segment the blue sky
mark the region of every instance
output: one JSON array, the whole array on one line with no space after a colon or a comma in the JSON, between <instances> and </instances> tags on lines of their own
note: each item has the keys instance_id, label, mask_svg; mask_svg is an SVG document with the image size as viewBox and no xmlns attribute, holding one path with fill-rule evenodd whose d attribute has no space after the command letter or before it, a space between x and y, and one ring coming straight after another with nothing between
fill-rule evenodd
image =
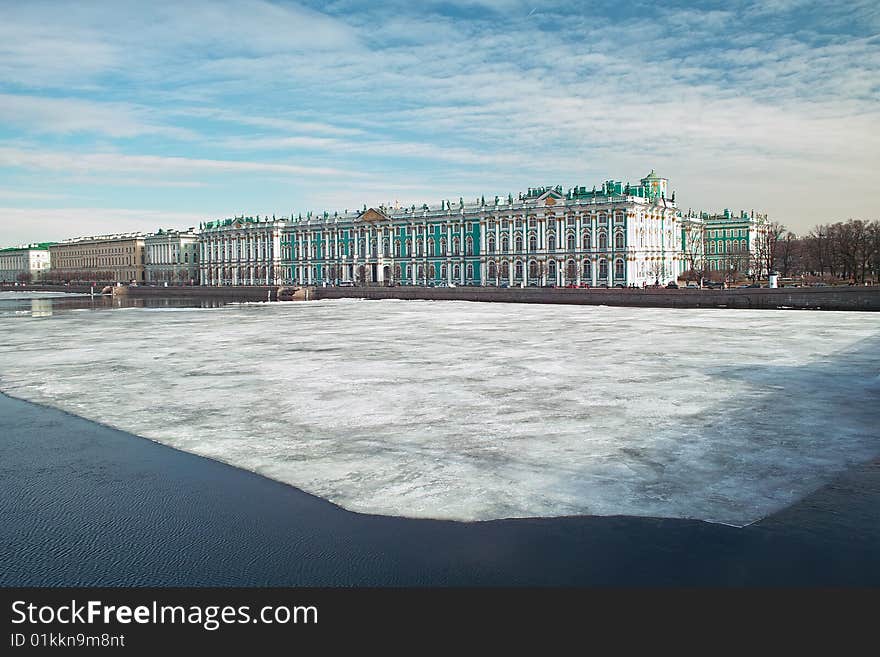
<instances>
[{"instance_id":1,"label":"blue sky","mask_svg":"<svg viewBox=\"0 0 880 657\"><path fill-rule=\"evenodd\" d=\"M240 214L284 214L394 202L405 204L512 193L537 185L591 186L609 178L635 182L653 168L668 178L682 208L761 210L801 233L819 222L876 217L880 154L880 7L875 0L834 3L802 1L659 3L463 0L400 2L126 1L73 3L0 0L0 245L108 232L194 226L203 220Z\"/></svg>"}]
</instances>

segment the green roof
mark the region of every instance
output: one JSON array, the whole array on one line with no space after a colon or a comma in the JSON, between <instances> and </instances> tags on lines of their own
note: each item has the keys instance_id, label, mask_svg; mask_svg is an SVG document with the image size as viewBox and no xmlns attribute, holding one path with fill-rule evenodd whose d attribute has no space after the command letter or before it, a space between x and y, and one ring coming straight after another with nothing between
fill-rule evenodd
<instances>
[{"instance_id":1,"label":"green roof","mask_svg":"<svg viewBox=\"0 0 880 657\"><path fill-rule=\"evenodd\" d=\"M40 243L36 243L14 247L8 247L0 249L0 252L20 251L25 250L48 250L49 247L55 244L55 242L44 242Z\"/></svg>"}]
</instances>

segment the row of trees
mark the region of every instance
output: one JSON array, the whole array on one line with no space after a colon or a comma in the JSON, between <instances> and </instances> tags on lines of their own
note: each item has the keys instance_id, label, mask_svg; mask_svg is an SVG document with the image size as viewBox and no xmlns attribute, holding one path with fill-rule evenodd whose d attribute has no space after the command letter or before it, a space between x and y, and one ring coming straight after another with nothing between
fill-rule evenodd
<instances>
[{"instance_id":1,"label":"row of trees","mask_svg":"<svg viewBox=\"0 0 880 657\"><path fill-rule=\"evenodd\" d=\"M775 267L782 276L810 275L823 279L849 280L858 283L869 281L874 282L880 281L880 221L848 220L850 221L816 226L807 235L800 237L788 231L778 236L773 245L773 260Z\"/></svg>"}]
</instances>

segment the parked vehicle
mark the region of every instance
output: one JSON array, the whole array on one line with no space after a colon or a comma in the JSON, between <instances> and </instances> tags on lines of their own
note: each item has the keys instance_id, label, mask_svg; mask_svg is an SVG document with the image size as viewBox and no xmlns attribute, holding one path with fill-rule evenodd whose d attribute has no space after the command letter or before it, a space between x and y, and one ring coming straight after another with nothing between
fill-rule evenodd
<instances>
[{"instance_id":1,"label":"parked vehicle","mask_svg":"<svg viewBox=\"0 0 880 657\"><path fill-rule=\"evenodd\" d=\"M677 289L679 288L678 284L674 281L669 281L666 286L667 289Z\"/></svg>"}]
</instances>

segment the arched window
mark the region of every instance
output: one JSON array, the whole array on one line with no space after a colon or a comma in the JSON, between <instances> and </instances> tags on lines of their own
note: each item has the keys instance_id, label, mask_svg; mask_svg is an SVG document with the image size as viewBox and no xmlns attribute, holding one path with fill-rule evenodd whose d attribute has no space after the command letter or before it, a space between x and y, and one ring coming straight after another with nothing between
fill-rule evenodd
<instances>
[{"instance_id":1,"label":"arched window","mask_svg":"<svg viewBox=\"0 0 880 657\"><path fill-rule=\"evenodd\" d=\"M418 256L422 256L423 254L423 244L422 240L419 239L416 243L416 255Z\"/></svg>"},{"instance_id":2,"label":"arched window","mask_svg":"<svg viewBox=\"0 0 880 657\"><path fill-rule=\"evenodd\" d=\"M537 238L535 234L530 234L528 240L529 247L528 247L530 252L534 252L537 251Z\"/></svg>"},{"instance_id":3,"label":"arched window","mask_svg":"<svg viewBox=\"0 0 880 657\"><path fill-rule=\"evenodd\" d=\"M522 252L523 248L523 242L522 237L517 236L515 242L515 248L516 252Z\"/></svg>"},{"instance_id":4,"label":"arched window","mask_svg":"<svg viewBox=\"0 0 880 657\"><path fill-rule=\"evenodd\" d=\"M373 257L374 257L379 254L378 253L378 246L377 239L373 237L370 241L370 252Z\"/></svg>"},{"instance_id":5,"label":"arched window","mask_svg":"<svg viewBox=\"0 0 880 657\"><path fill-rule=\"evenodd\" d=\"M624 260L620 259L615 260L615 274L614 272L615 279L623 279L625 275L625 265Z\"/></svg>"},{"instance_id":6,"label":"arched window","mask_svg":"<svg viewBox=\"0 0 880 657\"><path fill-rule=\"evenodd\" d=\"M447 238L443 237L440 240L440 255L446 255L447 251L447 244L446 239Z\"/></svg>"},{"instance_id":7,"label":"arched window","mask_svg":"<svg viewBox=\"0 0 880 657\"><path fill-rule=\"evenodd\" d=\"M399 241L395 241L394 244L395 257L401 257L401 245Z\"/></svg>"},{"instance_id":8,"label":"arched window","mask_svg":"<svg viewBox=\"0 0 880 657\"><path fill-rule=\"evenodd\" d=\"M406 238L404 252L401 254L405 257L407 257L412 255L412 249L411 240Z\"/></svg>"},{"instance_id":9,"label":"arched window","mask_svg":"<svg viewBox=\"0 0 880 657\"><path fill-rule=\"evenodd\" d=\"M394 270L394 275L395 279L400 279L402 274L401 267L400 265L395 265Z\"/></svg>"},{"instance_id":10,"label":"arched window","mask_svg":"<svg viewBox=\"0 0 880 657\"><path fill-rule=\"evenodd\" d=\"M551 251L555 251L556 249L556 238L554 233L549 233L548 236L548 250Z\"/></svg>"},{"instance_id":11,"label":"arched window","mask_svg":"<svg viewBox=\"0 0 880 657\"><path fill-rule=\"evenodd\" d=\"M582 239L582 246L583 250L591 250L591 236L589 231L584 231Z\"/></svg>"},{"instance_id":12,"label":"arched window","mask_svg":"<svg viewBox=\"0 0 880 657\"><path fill-rule=\"evenodd\" d=\"M551 279L555 279L557 272L557 264L555 260L550 260L548 263L548 274Z\"/></svg>"},{"instance_id":13,"label":"arched window","mask_svg":"<svg viewBox=\"0 0 880 657\"><path fill-rule=\"evenodd\" d=\"M455 280L459 280L460 278L461 272L460 265L456 263L453 267L453 279Z\"/></svg>"},{"instance_id":14,"label":"arched window","mask_svg":"<svg viewBox=\"0 0 880 657\"><path fill-rule=\"evenodd\" d=\"M536 261L531 261L529 264L529 274L530 278L536 279L539 275L538 264Z\"/></svg>"},{"instance_id":15,"label":"arched window","mask_svg":"<svg viewBox=\"0 0 880 657\"><path fill-rule=\"evenodd\" d=\"M509 278L510 269L509 267L509 263L505 261L505 262L502 263L501 268L501 273L503 278Z\"/></svg>"},{"instance_id":16,"label":"arched window","mask_svg":"<svg viewBox=\"0 0 880 657\"><path fill-rule=\"evenodd\" d=\"M523 265L522 261L517 261L515 265L515 278L519 280L523 279Z\"/></svg>"},{"instance_id":17,"label":"arched window","mask_svg":"<svg viewBox=\"0 0 880 657\"><path fill-rule=\"evenodd\" d=\"M473 239L470 235L466 239L465 245L466 251L466 255L473 255Z\"/></svg>"},{"instance_id":18,"label":"arched window","mask_svg":"<svg viewBox=\"0 0 880 657\"><path fill-rule=\"evenodd\" d=\"M509 239L507 235L503 235L501 244L502 248L502 252L505 253L509 252Z\"/></svg>"},{"instance_id":19,"label":"arched window","mask_svg":"<svg viewBox=\"0 0 880 657\"><path fill-rule=\"evenodd\" d=\"M589 279L591 278L591 261L587 259L583 261L582 274L582 278Z\"/></svg>"},{"instance_id":20,"label":"arched window","mask_svg":"<svg viewBox=\"0 0 880 657\"><path fill-rule=\"evenodd\" d=\"M440 270L440 275L441 279L446 279L447 277L447 266L446 264L442 264Z\"/></svg>"},{"instance_id":21,"label":"arched window","mask_svg":"<svg viewBox=\"0 0 880 657\"><path fill-rule=\"evenodd\" d=\"M365 257L366 251L366 242L364 238L360 238L358 242L358 253L360 257Z\"/></svg>"},{"instance_id":22,"label":"arched window","mask_svg":"<svg viewBox=\"0 0 880 657\"><path fill-rule=\"evenodd\" d=\"M566 250L570 252L576 250L576 238L574 233L568 233L566 241Z\"/></svg>"},{"instance_id":23,"label":"arched window","mask_svg":"<svg viewBox=\"0 0 880 657\"><path fill-rule=\"evenodd\" d=\"M608 262L605 260L600 260L599 265L599 278L605 279L608 275Z\"/></svg>"},{"instance_id":24,"label":"arched window","mask_svg":"<svg viewBox=\"0 0 880 657\"><path fill-rule=\"evenodd\" d=\"M452 243L452 254L454 255L458 255L460 250L460 241L458 237L454 237Z\"/></svg>"},{"instance_id":25,"label":"arched window","mask_svg":"<svg viewBox=\"0 0 880 657\"><path fill-rule=\"evenodd\" d=\"M495 251L495 240L494 236L490 236L487 241L487 246L489 254L490 253L494 253Z\"/></svg>"},{"instance_id":26,"label":"arched window","mask_svg":"<svg viewBox=\"0 0 880 657\"><path fill-rule=\"evenodd\" d=\"M576 262L573 260L568 260L566 268L566 277L570 282L575 280L577 275L577 271Z\"/></svg>"},{"instance_id":27,"label":"arched window","mask_svg":"<svg viewBox=\"0 0 880 657\"><path fill-rule=\"evenodd\" d=\"M493 260L488 263L488 278L493 279L497 277L497 269L496 264Z\"/></svg>"},{"instance_id":28,"label":"arched window","mask_svg":"<svg viewBox=\"0 0 880 657\"><path fill-rule=\"evenodd\" d=\"M429 265L429 277L432 279L436 278L436 268L434 264Z\"/></svg>"},{"instance_id":29,"label":"arched window","mask_svg":"<svg viewBox=\"0 0 880 657\"><path fill-rule=\"evenodd\" d=\"M425 270L423 265L419 265L417 270L419 280L424 279L425 275Z\"/></svg>"},{"instance_id":30,"label":"arched window","mask_svg":"<svg viewBox=\"0 0 880 657\"><path fill-rule=\"evenodd\" d=\"M436 256L435 247L435 243L433 238L429 238L427 242L427 256Z\"/></svg>"},{"instance_id":31,"label":"arched window","mask_svg":"<svg viewBox=\"0 0 880 657\"><path fill-rule=\"evenodd\" d=\"M615 249L624 249L624 236L623 232L617 232L615 235Z\"/></svg>"},{"instance_id":32,"label":"arched window","mask_svg":"<svg viewBox=\"0 0 880 657\"><path fill-rule=\"evenodd\" d=\"M473 264L469 263L466 267L466 277L469 281L470 280L474 279L474 268Z\"/></svg>"},{"instance_id":33,"label":"arched window","mask_svg":"<svg viewBox=\"0 0 880 657\"><path fill-rule=\"evenodd\" d=\"M607 237L607 233L601 232L598 237L598 248L601 250L607 250L608 244Z\"/></svg>"}]
</instances>

